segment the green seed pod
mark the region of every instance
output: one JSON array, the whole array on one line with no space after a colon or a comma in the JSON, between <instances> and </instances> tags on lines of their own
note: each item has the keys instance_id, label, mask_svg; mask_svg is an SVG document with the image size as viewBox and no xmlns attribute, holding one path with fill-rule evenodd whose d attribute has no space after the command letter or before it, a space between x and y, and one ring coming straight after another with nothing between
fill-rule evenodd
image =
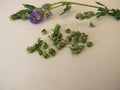
<instances>
[{"instance_id":1,"label":"green seed pod","mask_svg":"<svg viewBox=\"0 0 120 90\"><path fill-rule=\"evenodd\" d=\"M70 34L71 37L75 36L75 32L73 30Z\"/></svg>"},{"instance_id":2,"label":"green seed pod","mask_svg":"<svg viewBox=\"0 0 120 90\"><path fill-rule=\"evenodd\" d=\"M47 31L48 30L44 29L40 32L42 32L42 34L46 35L47 33Z\"/></svg>"},{"instance_id":3,"label":"green seed pod","mask_svg":"<svg viewBox=\"0 0 120 90\"><path fill-rule=\"evenodd\" d=\"M81 43L86 43L88 35L87 35L84 33L82 33L80 37L81 38L80 42L81 40Z\"/></svg>"},{"instance_id":4,"label":"green seed pod","mask_svg":"<svg viewBox=\"0 0 120 90\"><path fill-rule=\"evenodd\" d=\"M59 50L60 49L64 47L65 47L65 43L60 41L59 41L56 46Z\"/></svg>"},{"instance_id":5,"label":"green seed pod","mask_svg":"<svg viewBox=\"0 0 120 90\"><path fill-rule=\"evenodd\" d=\"M73 56L74 55L77 55L81 53L81 51L79 50L74 50L76 51L72 51Z\"/></svg>"},{"instance_id":6,"label":"green seed pod","mask_svg":"<svg viewBox=\"0 0 120 90\"><path fill-rule=\"evenodd\" d=\"M80 54L84 47L84 45L82 45L72 44L70 48L71 52L73 55L77 55Z\"/></svg>"},{"instance_id":7,"label":"green seed pod","mask_svg":"<svg viewBox=\"0 0 120 90\"><path fill-rule=\"evenodd\" d=\"M76 31L75 34L75 36L80 37L81 35L80 31Z\"/></svg>"},{"instance_id":8,"label":"green seed pod","mask_svg":"<svg viewBox=\"0 0 120 90\"><path fill-rule=\"evenodd\" d=\"M44 51L42 55L45 59L49 58L49 55L45 52Z\"/></svg>"},{"instance_id":9,"label":"green seed pod","mask_svg":"<svg viewBox=\"0 0 120 90\"><path fill-rule=\"evenodd\" d=\"M81 43L86 43L86 39L81 39L81 41L80 39Z\"/></svg>"},{"instance_id":10,"label":"green seed pod","mask_svg":"<svg viewBox=\"0 0 120 90\"><path fill-rule=\"evenodd\" d=\"M37 50L37 51L39 55L43 55L43 51L40 49Z\"/></svg>"},{"instance_id":11,"label":"green seed pod","mask_svg":"<svg viewBox=\"0 0 120 90\"><path fill-rule=\"evenodd\" d=\"M32 47L36 50L40 47L39 43L37 42L36 41Z\"/></svg>"},{"instance_id":12,"label":"green seed pod","mask_svg":"<svg viewBox=\"0 0 120 90\"><path fill-rule=\"evenodd\" d=\"M81 36L82 39L87 38L88 34L87 36L85 33L82 33Z\"/></svg>"},{"instance_id":13,"label":"green seed pod","mask_svg":"<svg viewBox=\"0 0 120 90\"><path fill-rule=\"evenodd\" d=\"M41 47L44 49L47 49L48 48L48 44L45 42L44 41Z\"/></svg>"},{"instance_id":14,"label":"green seed pod","mask_svg":"<svg viewBox=\"0 0 120 90\"><path fill-rule=\"evenodd\" d=\"M48 53L52 56L54 56L56 53L55 49L51 48L48 50Z\"/></svg>"},{"instance_id":15,"label":"green seed pod","mask_svg":"<svg viewBox=\"0 0 120 90\"><path fill-rule=\"evenodd\" d=\"M74 43L72 43L70 47L71 50L74 51L78 49L78 45Z\"/></svg>"},{"instance_id":16,"label":"green seed pod","mask_svg":"<svg viewBox=\"0 0 120 90\"><path fill-rule=\"evenodd\" d=\"M83 45L78 45L78 49L81 50L86 46Z\"/></svg>"},{"instance_id":17,"label":"green seed pod","mask_svg":"<svg viewBox=\"0 0 120 90\"><path fill-rule=\"evenodd\" d=\"M53 41L53 44L56 46L59 41L58 40L54 40L56 41Z\"/></svg>"},{"instance_id":18,"label":"green seed pod","mask_svg":"<svg viewBox=\"0 0 120 90\"><path fill-rule=\"evenodd\" d=\"M64 31L67 33L71 33L71 30L69 28Z\"/></svg>"},{"instance_id":19,"label":"green seed pod","mask_svg":"<svg viewBox=\"0 0 120 90\"><path fill-rule=\"evenodd\" d=\"M75 36L73 38L73 42L75 43L79 42L80 38L81 37Z\"/></svg>"},{"instance_id":20,"label":"green seed pod","mask_svg":"<svg viewBox=\"0 0 120 90\"><path fill-rule=\"evenodd\" d=\"M84 20L85 18L85 16L81 13L77 13L79 14L76 14L75 18L80 20Z\"/></svg>"},{"instance_id":21,"label":"green seed pod","mask_svg":"<svg viewBox=\"0 0 120 90\"><path fill-rule=\"evenodd\" d=\"M71 36L67 36L66 39L67 42L71 42L72 38Z\"/></svg>"},{"instance_id":22,"label":"green seed pod","mask_svg":"<svg viewBox=\"0 0 120 90\"><path fill-rule=\"evenodd\" d=\"M94 46L93 45L93 42L87 42L87 46L90 47Z\"/></svg>"},{"instance_id":23,"label":"green seed pod","mask_svg":"<svg viewBox=\"0 0 120 90\"><path fill-rule=\"evenodd\" d=\"M57 38L54 34L51 34L49 37L50 39L54 41L58 39Z\"/></svg>"},{"instance_id":24,"label":"green seed pod","mask_svg":"<svg viewBox=\"0 0 120 90\"><path fill-rule=\"evenodd\" d=\"M95 14L93 11L87 11L89 12L85 12L84 15L86 19L88 19L96 15Z\"/></svg>"},{"instance_id":25,"label":"green seed pod","mask_svg":"<svg viewBox=\"0 0 120 90\"><path fill-rule=\"evenodd\" d=\"M95 27L95 26L91 21L89 25L91 28Z\"/></svg>"},{"instance_id":26,"label":"green seed pod","mask_svg":"<svg viewBox=\"0 0 120 90\"><path fill-rule=\"evenodd\" d=\"M35 48L31 46L32 47L27 47L26 49L28 53L33 53L35 50Z\"/></svg>"},{"instance_id":27,"label":"green seed pod","mask_svg":"<svg viewBox=\"0 0 120 90\"><path fill-rule=\"evenodd\" d=\"M39 37L37 40L37 44L38 44L40 48L43 43L43 39L42 41Z\"/></svg>"},{"instance_id":28,"label":"green seed pod","mask_svg":"<svg viewBox=\"0 0 120 90\"><path fill-rule=\"evenodd\" d=\"M58 33L57 38L61 39L63 35L62 33Z\"/></svg>"},{"instance_id":29,"label":"green seed pod","mask_svg":"<svg viewBox=\"0 0 120 90\"><path fill-rule=\"evenodd\" d=\"M53 30L53 34L56 35L59 33L60 25L58 23Z\"/></svg>"}]
</instances>

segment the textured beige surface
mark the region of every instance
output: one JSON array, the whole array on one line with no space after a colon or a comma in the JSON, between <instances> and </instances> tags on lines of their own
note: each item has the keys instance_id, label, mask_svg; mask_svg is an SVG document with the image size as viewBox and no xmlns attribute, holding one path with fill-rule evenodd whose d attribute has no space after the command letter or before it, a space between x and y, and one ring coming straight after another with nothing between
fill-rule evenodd
<instances>
[{"instance_id":1,"label":"textured beige surface","mask_svg":"<svg viewBox=\"0 0 120 90\"><path fill-rule=\"evenodd\" d=\"M82 11L80 12L91 10L96 10L94 9L78 6L73 6L70 12L69 12L63 16L59 16L59 14L63 8L53 10L54 16L48 20L47 20L42 23L37 25L33 25L27 21L24 22L20 20L14 22L9 19L9 15L23 8L22 4L27 3L39 6L45 3L51 3L55 1L60 1L58 0L1 0L0 3L0 90L120 90L120 21L117 21L109 16L100 18L99 20L93 19L91 20L96 24L96 28L92 29L88 27L89 21L90 20L81 22L76 20L74 17L77 12ZM45 60L35 53L36 54L28 54L25 49L28 45L32 45L40 35L44 39L46 38L40 34L42 28L46 28L49 30L55 26L55 24L60 24L64 28L70 27L73 29L78 29L83 32L85 32L89 35L89 39L94 42L94 46L88 50L87 48L78 56L72 57L68 49L67 48L60 51L55 57ZM97 0L111 8L120 8L120 0ZM89 4L94 4L95 0L70 0L72 1L81 2Z\"/></svg>"}]
</instances>

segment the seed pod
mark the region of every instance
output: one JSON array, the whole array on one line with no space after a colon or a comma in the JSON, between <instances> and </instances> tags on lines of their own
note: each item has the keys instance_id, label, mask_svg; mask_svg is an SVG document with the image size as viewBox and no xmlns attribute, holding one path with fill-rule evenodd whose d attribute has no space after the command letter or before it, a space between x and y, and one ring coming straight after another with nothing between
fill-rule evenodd
<instances>
[{"instance_id":1,"label":"seed pod","mask_svg":"<svg viewBox=\"0 0 120 90\"><path fill-rule=\"evenodd\" d=\"M45 30L44 28L41 32L43 33L41 34L45 34L43 35L47 34L46 28Z\"/></svg>"},{"instance_id":2,"label":"seed pod","mask_svg":"<svg viewBox=\"0 0 120 90\"><path fill-rule=\"evenodd\" d=\"M48 48L48 44L45 42L44 41L41 47L44 49L47 49Z\"/></svg>"},{"instance_id":3,"label":"seed pod","mask_svg":"<svg viewBox=\"0 0 120 90\"><path fill-rule=\"evenodd\" d=\"M32 46L31 47L27 47L27 49L26 49L28 53L33 53L35 50Z\"/></svg>"},{"instance_id":4,"label":"seed pod","mask_svg":"<svg viewBox=\"0 0 120 90\"><path fill-rule=\"evenodd\" d=\"M43 55L43 51L40 49L37 50L37 51L39 55Z\"/></svg>"},{"instance_id":5,"label":"seed pod","mask_svg":"<svg viewBox=\"0 0 120 90\"><path fill-rule=\"evenodd\" d=\"M64 31L67 33L71 33L71 30L69 28Z\"/></svg>"},{"instance_id":6,"label":"seed pod","mask_svg":"<svg viewBox=\"0 0 120 90\"><path fill-rule=\"evenodd\" d=\"M54 56L56 53L55 49L51 48L48 50L48 53L52 56Z\"/></svg>"},{"instance_id":7,"label":"seed pod","mask_svg":"<svg viewBox=\"0 0 120 90\"><path fill-rule=\"evenodd\" d=\"M67 42L71 42L72 38L71 36L67 36L66 39Z\"/></svg>"},{"instance_id":8,"label":"seed pod","mask_svg":"<svg viewBox=\"0 0 120 90\"><path fill-rule=\"evenodd\" d=\"M94 46L93 45L93 42L87 42L87 46L90 47Z\"/></svg>"},{"instance_id":9,"label":"seed pod","mask_svg":"<svg viewBox=\"0 0 120 90\"><path fill-rule=\"evenodd\" d=\"M49 55L45 52L44 51L42 55L45 59L49 58Z\"/></svg>"}]
</instances>

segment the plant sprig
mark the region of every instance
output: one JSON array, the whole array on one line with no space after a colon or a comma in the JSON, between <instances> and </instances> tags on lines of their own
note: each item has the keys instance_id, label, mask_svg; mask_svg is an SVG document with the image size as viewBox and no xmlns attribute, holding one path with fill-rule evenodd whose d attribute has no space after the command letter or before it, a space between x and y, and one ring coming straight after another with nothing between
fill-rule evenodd
<instances>
[{"instance_id":1,"label":"plant sprig","mask_svg":"<svg viewBox=\"0 0 120 90\"><path fill-rule=\"evenodd\" d=\"M23 6L26 8L19 11L14 14L13 14L9 17L13 20L22 19L23 20L27 20L28 19L28 15L31 13L32 13L33 10L37 8L36 7L32 5L27 4L23 4Z\"/></svg>"},{"instance_id":2,"label":"plant sprig","mask_svg":"<svg viewBox=\"0 0 120 90\"><path fill-rule=\"evenodd\" d=\"M90 19L90 18L94 17L98 18L103 16L108 15L112 16L118 20L120 20L120 9L110 9L105 5L99 2L96 2L97 6L91 5L80 3L73 2L67 1L62 1L58 2L45 4L44 5L40 7L36 7L32 5L27 4L23 4L23 7L24 5L25 9L23 9L14 14L13 14L9 17L13 20L22 19L22 20L26 20L28 19L31 23L36 24L37 24L43 21L44 18L47 18L51 16L52 14L52 10L59 7L64 6L65 6L65 7L62 13L59 14L62 15L66 13L71 9L72 5L77 5L87 7L96 8L97 10L97 12L91 11L90 11L83 13L79 13L76 15L76 19L82 20L86 19Z\"/></svg>"},{"instance_id":3,"label":"plant sprig","mask_svg":"<svg viewBox=\"0 0 120 90\"><path fill-rule=\"evenodd\" d=\"M82 20L89 19L93 17L99 18L100 17L107 15L113 16L115 19L120 20L120 10L118 9L108 9L108 7L99 2L97 2L95 3L99 5L102 7L98 7L97 12L92 11L81 13L76 14L76 19ZM86 13L89 15L84 14Z\"/></svg>"}]
</instances>

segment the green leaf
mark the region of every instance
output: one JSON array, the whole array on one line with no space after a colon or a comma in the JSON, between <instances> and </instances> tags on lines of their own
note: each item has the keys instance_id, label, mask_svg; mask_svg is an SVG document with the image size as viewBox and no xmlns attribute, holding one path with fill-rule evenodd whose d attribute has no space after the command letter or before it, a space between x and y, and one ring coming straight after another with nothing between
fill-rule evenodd
<instances>
[{"instance_id":1,"label":"green leaf","mask_svg":"<svg viewBox=\"0 0 120 90\"><path fill-rule=\"evenodd\" d=\"M27 4L23 4L24 7L30 10L34 10L36 7L32 5Z\"/></svg>"},{"instance_id":2,"label":"green leaf","mask_svg":"<svg viewBox=\"0 0 120 90\"><path fill-rule=\"evenodd\" d=\"M18 11L16 14L12 15L11 14L11 19L14 15L14 17L17 17L13 19L15 20L20 19L24 20L28 20L27 19L28 14L32 12L33 11L26 9L25 9Z\"/></svg>"},{"instance_id":3,"label":"green leaf","mask_svg":"<svg viewBox=\"0 0 120 90\"><path fill-rule=\"evenodd\" d=\"M66 5L65 9L64 10L60 15L63 15L64 14L71 9L71 6L70 5Z\"/></svg>"},{"instance_id":4,"label":"green leaf","mask_svg":"<svg viewBox=\"0 0 120 90\"><path fill-rule=\"evenodd\" d=\"M31 12L27 9L24 9L17 12L17 15L18 13L21 17L21 15Z\"/></svg>"},{"instance_id":5,"label":"green leaf","mask_svg":"<svg viewBox=\"0 0 120 90\"><path fill-rule=\"evenodd\" d=\"M112 9L110 13L109 11L109 15L113 16L114 17L118 20L120 20L120 10L118 9Z\"/></svg>"},{"instance_id":6,"label":"green leaf","mask_svg":"<svg viewBox=\"0 0 120 90\"><path fill-rule=\"evenodd\" d=\"M96 2L96 4L100 5L106 8L107 8L105 5L99 2Z\"/></svg>"},{"instance_id":7,"label":"green leaf","mask_svg":"<svg viewBox=\"0 0 120 90\"><path fill-rule=\"evenodd\" d=\"M98 8L98 12L96 14L97 19L98 18L102 16L104 16L108 14L109 14L109 9L103 8L99 7L101 8Z\"/></svg>"}]
</instances>

